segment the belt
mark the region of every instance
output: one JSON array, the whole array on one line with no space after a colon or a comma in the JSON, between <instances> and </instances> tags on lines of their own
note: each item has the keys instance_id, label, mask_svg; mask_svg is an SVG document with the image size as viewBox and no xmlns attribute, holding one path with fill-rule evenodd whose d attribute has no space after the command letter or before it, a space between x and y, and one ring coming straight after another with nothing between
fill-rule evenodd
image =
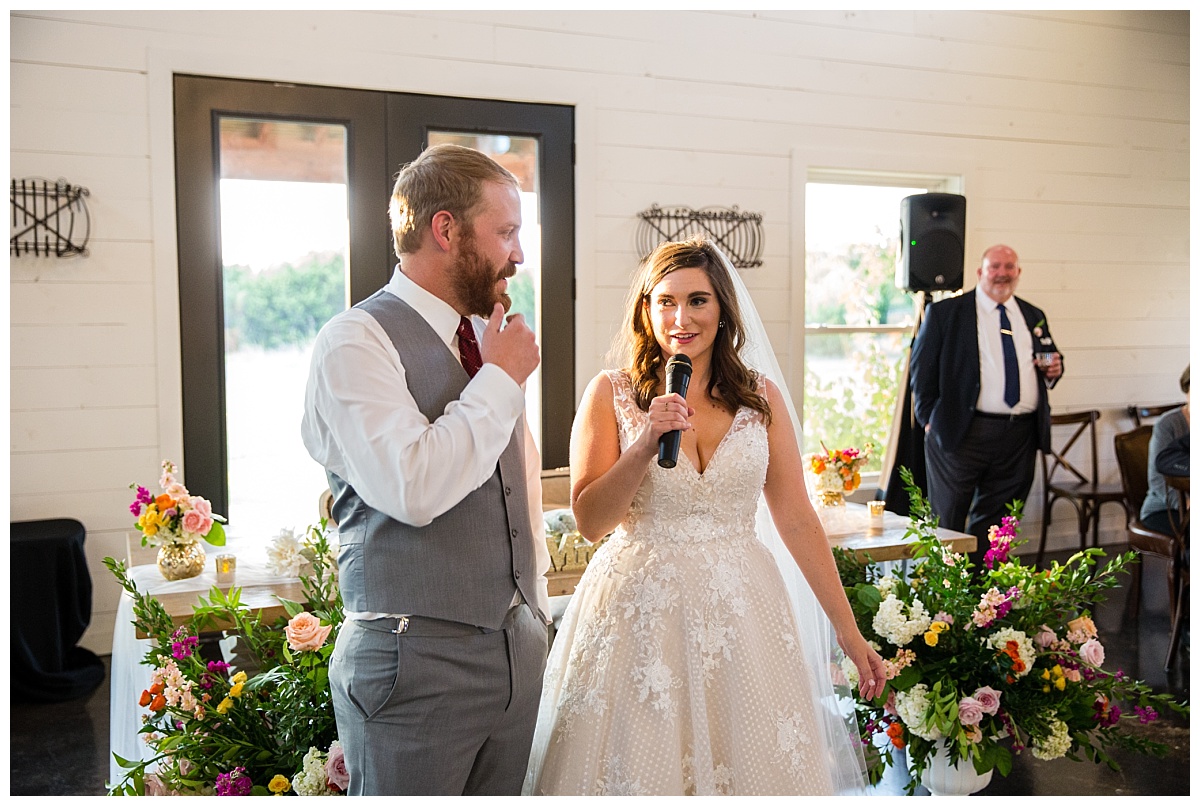
<instances>
[{"instance_id":1,"label":"belt","mask_svg":"<svg viewBox=\"0 0 1200 806\"><path fill-rule=\"evenodd\" d=\"M463 637L498 632L510 626L523 604L513 606L507 613L501 628L495 629L459 622L420 616L406 616L354 621L354 623L368 630L418 637Z\"/></svg>"},{"instance_id":2,"label":"belt","mask_svg":"<svg viewBox=\"0 0 1200 806\"><path fill-rule=\"evenodd\" d=\"M986 412L975 410L974 416L985 419L1012 421L1021 421L1035 418L1036 412L1006 414Z\"/></svg>"}]
</instances>

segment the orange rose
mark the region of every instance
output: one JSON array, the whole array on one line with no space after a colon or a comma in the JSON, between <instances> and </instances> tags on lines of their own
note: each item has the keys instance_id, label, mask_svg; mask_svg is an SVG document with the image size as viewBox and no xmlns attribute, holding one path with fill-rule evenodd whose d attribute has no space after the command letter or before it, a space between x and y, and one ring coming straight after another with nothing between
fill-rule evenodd
<instances>
[{"instance_id":1,"label":"orange rose","mask_svg":"<svg viewBox=\"0 0 1200 806\"><path fill-rule=\"evenodd\" d=\"M169 495L163 494L156 497L155 504L159 512L163 512L175 506L176 503Z\"/></svg>"},{"instance_id":2,"label":"orange rose","mask_svg":"<svg viewBox=\"0 0 1200 806\"><path fill-rule=\"evenodd\" d=\"M155 695L149 706L151 710L156 712L164 709L166 705L166 701L163 695L159 694Z\"/></svg>"},{"instance_id":3,"label":"orange rose","mask_svg":"<svg viewBox=\"0 0 1200 806\"><path fill-rule=\"evenodd\" d=\"M886 732L894 746L899 749L903 749L905 745L903 737L904 730L902 725L898 722L893 722L888 727Z\"/></svg>"},{"instance_id":4,"label":"orange rose","mask_svg":"<svg viewBox=\"0 0 1200 806\"><path fill-rule=\"evenodd\" d=\"M151 703L152 697L151 693L145 689L141 695L138 702L139 706L143 707L147 706Z\"/></svg>"}]
</instances>

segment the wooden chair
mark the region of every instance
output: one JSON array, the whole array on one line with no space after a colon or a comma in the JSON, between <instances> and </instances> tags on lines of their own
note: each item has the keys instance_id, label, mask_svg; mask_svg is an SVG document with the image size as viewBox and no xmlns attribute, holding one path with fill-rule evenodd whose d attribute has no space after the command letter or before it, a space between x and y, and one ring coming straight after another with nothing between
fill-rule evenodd
<instances>
[{"instance_id":1,"label":"wooden chair","mask_svg":"<svg viewBox=\"0 0 1200 806\"><path fill-rule=\"evenodd\" d=\"M1129 432L1118 434L1114 437L1114 446L1126 499L1127 517L1126 530L1130 547L1141 555L1148 554L1168 559L1168 580L1172 614L1176 609L1177 574L1181 559L1178 540L1174 536L1151 529L1141 522L1139 516L1148 488L1147 474L1152 426L1144 425ZM1143 562L1139 561L1132 569L1131 605L1136 608L1140 601Z\"/></svg>"},{"instance_id":2,"label":"wooden chair","mask_svg":"<svg viewBox=\"0 0 1200 806\"><path fill-rule=\"evenodd\" d=\"M1069 437L1061 446L1040 454L1043 479L1042 522L1041 539L1036 562L1041 565L1046 545L1048 529L1051 522L1053 505L1064 499L1076 509L1081 549L1087 547L1087 532L1091 529L1093 545L1098 545L1100 510L1104 503L1116 503L1125 508L1127 519L1129 515L1125 493L1120 485L1099 483L1096 423L1100 416L1098 409L1074 413L1051 415L1051 426L1073 426ZM1067 458L1078 442L1088 454L1080 464L1086 470L1081 470Z\"/></svg>"},{"instance_id":3,"label":"wooden chair","mask_svg":"<svg viewBox=\"0 0 1200 806\"><path fill-rule=\"evenodd\" d=\"M1183 403L1173 403L1173 404L1149 406L1129 405L1126 410L1129 417L1133 420L1135 427L1145 424L1147 420L1153 420L1170 411L1183 405Z\"/></svg>"},{"instance_id":4,"label":"wooden chair","mask_svg":"<svg viewBox=\"0 0 1200 806\"><path fill-rule=\"evenodd\" d=\"M1173 588L1174 598L1171 621L1171 633L1165 670L1169 671L1179 646L1181 635L1181 627L1190 588L1190 553L1188 548L1190 524L1190 477L1182 476L1163 476L1167 486L1176 490L1179 496L1178 508L1174 511L1171 521L1177 541L1177 549L1179 553L1175 583Z\"/></svg>"}]
</instances>

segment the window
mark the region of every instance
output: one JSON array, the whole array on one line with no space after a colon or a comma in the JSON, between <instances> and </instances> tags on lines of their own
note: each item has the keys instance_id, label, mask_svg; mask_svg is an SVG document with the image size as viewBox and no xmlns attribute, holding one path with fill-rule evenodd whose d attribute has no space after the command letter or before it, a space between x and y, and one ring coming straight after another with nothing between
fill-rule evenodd
<instances>
[{"instance_id":1,"label":"window","mask_svg":"<svg viewBox=\"0 0 1200 806\"><path fill-rule=\"evenodd\" d=\"M870 441L875 447L866 472L879 473L886 451L915 314L914 296L895 285L895 269L900 237L900 202L904 197L932 191L957 192L950 178L810 171L805 191L805 316L803 424L807 445L814 448L822 443L829 448L862 447Z\"/></svg>"}]
</instances>

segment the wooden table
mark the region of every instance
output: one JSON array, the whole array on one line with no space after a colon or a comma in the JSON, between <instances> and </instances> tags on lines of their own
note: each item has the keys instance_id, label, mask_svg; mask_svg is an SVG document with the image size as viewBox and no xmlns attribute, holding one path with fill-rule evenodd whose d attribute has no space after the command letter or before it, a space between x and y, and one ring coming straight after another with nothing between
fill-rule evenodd
<instances>
[{"instance_id":1,"label":"wooden table","mask_svg":"<svg viewBox=\"0 0 1200 806\"><path fill-rule=\"evenodd\" d=\"M905 537L909 518L885 511L882 529L874 529L868 524L869 516L866 505L847 503L840 523L836 524L830 519L831 526L827 530L830 545L852 551L861 563L869 557L877 562L900 561L910 559L913 539ZM573 593L585 569L581 569L558 572L551 571L547 575L549 596L568 595ZM936 533L940 541L958 553L967 553L975 549L977 541L973 535L939 527Z\"/></svg>"}]
</instances>

